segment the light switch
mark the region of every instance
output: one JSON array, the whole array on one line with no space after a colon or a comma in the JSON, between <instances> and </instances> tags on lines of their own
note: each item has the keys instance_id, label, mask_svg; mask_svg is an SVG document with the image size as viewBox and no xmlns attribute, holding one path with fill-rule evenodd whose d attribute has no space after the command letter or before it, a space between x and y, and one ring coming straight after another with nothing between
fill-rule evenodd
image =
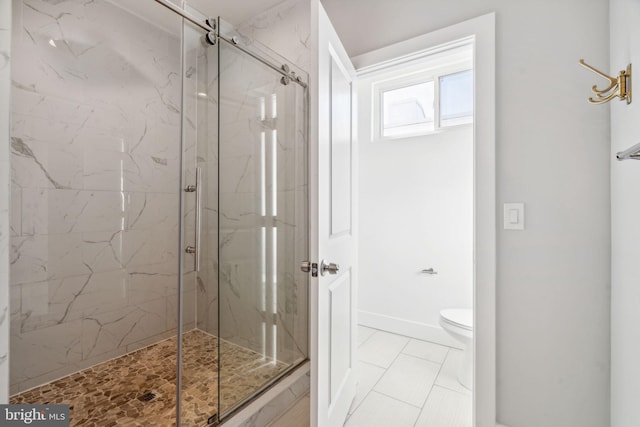
<instances>
[{"instance_id":1,"label":"light switch","mask_svg":"<svg viewBox=\"0 0 640 427\"><path fill-rule=\"evenodd\" d=\"M524 203L504 203L504 229L509 230L524 230Z\"/></svg>"},{"instance_id":2,"label":"light switch","mask_svg":"<svg viewBox=\"0 0 640 427\"><path fill-rule=\"evenodd\" d=\"M510 209L509 212L509 223L514 225L519 223L519 214L518 210L514 209Z\"/></svg>"}]
</instances>

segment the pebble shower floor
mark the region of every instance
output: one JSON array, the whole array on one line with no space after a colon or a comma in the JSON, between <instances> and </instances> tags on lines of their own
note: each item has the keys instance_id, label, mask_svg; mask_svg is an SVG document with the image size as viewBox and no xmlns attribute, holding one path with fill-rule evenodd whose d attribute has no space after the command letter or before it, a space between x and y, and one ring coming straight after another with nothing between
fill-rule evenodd
<instances>
[{"instance_id":1,"label":"pebble shower floor","mask_svg":"<svg viewBox=\"0 0 640 427\"><path fill-rule=\"evenodd\" d=\"M176 338L174 337L16 395L11 398L11 403L17 404L24 403L36 404L63 403L70 405L71 426L95 427L128 426L174 426L176 405ZM264 384L287 368L286 364L266 359L259 354L223 340L220 349L221 364L218 355L218 338L198 330L185 333L183 338L182 413L182 426L205 426L209 418L218 414L218 368L221 376L221 410L225 410L252 394Z\"/></svg>"}]
</instances>

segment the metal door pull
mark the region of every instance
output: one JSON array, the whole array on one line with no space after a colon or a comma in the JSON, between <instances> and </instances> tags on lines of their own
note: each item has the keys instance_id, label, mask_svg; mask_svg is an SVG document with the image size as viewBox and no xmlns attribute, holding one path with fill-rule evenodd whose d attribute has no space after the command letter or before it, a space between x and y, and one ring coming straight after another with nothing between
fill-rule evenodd
<instances>
[{"instance_id":1,"label":"metal door pull","mask_svg":"<svg viewBox=\"0 0 640 427\"><path fill-rule=\"evenodd\" d=\"M201 223L202 219L201 211L202 207L202 170L199 166L196 170L196 181L195 185L189 185L185 187L184 192L196 192L195 209L195 241L193 246L188 246L185 248L185 252L194 255L194 270L199 273L200 269L201 261L200 255L201 239L201 231L202 227Z\"/></svg>"},{"instance_id":2,"label":"metal door pull","mask_svg":"<svg viewBox=\"0 0 640 427\"><path fill-rule=\"evenodd\" d=\"M432 268L428 268L430 269L424 269L420 272L427 274L433 275L435 274L439 274Z\"/></svg>"}]
</instances>

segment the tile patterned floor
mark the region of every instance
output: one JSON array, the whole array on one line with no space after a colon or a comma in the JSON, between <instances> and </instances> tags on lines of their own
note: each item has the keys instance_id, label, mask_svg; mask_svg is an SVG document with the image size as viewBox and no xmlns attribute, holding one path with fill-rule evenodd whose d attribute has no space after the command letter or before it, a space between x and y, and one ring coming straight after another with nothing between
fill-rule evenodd
<instances>
[{"instance_id":1,"label":"tile patterned floor","mask_svg":"<svg viewBox=\"0 0 640 427\"><path fill-rule=\"evenodd\" d=\"M456 370L461 354L461 350L359 326L358 331L358 369L359 381L356 395L344 427L472 427L472 402L471 392L460 385L456 377ZM285 413L269 427L309 427L309 395L298 401Z\"/></svg>"},{"instance_id":2,"label":"tile patterned floor","mask_svg":"<svg viewBox=\"0 0 640 427\"><path fill-rule=\"evenodd\" d=\"M176 338L174 337L113 360L106 362L12 397L10 403L67 403L71 405L71 426L95 427L128 426L175 426ZM272 378L286 369L287 365L263 359L260 354L221 340L219 361L216 337L197 330L186 333L183 338L183 393L182 426L205 426L207 418L218 413L218 368L222 379L220 386L222 412L253 393ZM142 402L139 397L151 390L157 396L148 402Z\"/></svg>"},{"instance_id":3,"label":"tile patterned floor","mask_svg":"<svg viewBox=\"0 0 640 427\"><path fill-rule=\"evenodd\" d=\"M472 427L472 399L471 392L460 385L456 377L456 370L461 354L460 350L360 326L358 326L358 364L359 382L356 396L344 427L462 427Z\"/></svg>"}]
</instances>

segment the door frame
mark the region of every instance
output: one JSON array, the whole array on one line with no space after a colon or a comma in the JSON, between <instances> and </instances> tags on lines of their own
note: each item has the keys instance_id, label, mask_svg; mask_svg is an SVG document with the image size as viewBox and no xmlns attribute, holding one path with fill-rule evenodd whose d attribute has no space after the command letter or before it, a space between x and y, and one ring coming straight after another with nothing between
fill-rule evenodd
<instances>
[{"instance_id":1,"label":"door frame","mask_svg":"<svg viewBox=\"0 0 640 427\"><path fill-rule=\"evenodd\" d=\"M490 13L353 58L353 62L357 71L366 67L382 66L387 62L410 57L431 48L465 38L473 38L475 79L474 120L474 357L473 426L478 427L496 427L496 236L497 230L496 187L495 72L495 13ZM313 370L313 361L318 349L318 307L317 294L312 290L318 281L312 279L310 297L310 357L312 361L311 394L318 392L318 372ZM315 103L310 102L310 180L316 179L318 172L317 157L318 113ZM317 45L318 23L318 0L311 0L311 28L312 46ZM318 240L311 232L310 241L310 259L318 259ZM317 212L318 195L314 193L314 185L310 185L310 212ZM311 426L317 418L317 399L311 398ZM312 74L310 96L315 100L318 95L317 82ZM312 214L311 230L318 226ZM313 55L314 63L317 67L317 55Z\"/></svg>"}]
</instances>

